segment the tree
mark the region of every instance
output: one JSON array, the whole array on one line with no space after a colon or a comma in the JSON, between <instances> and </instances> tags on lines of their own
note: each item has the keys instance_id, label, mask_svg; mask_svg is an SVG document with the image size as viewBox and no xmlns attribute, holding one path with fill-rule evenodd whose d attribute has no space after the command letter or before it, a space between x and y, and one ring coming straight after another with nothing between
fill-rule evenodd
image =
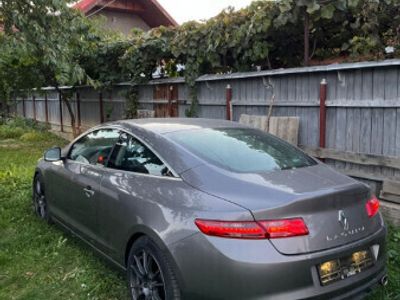
<instances>
[{"instance_id":1,"label":"tree","mask_svg":"<svg viewBox=\"0 0 400 300\"><path fill-rule=\"evenodd\" d=\"M82 67L79 59L83 53L92 49L94 44L100 40L99 36L95 32L89 21L76 11L70 8L65 0L6 0L0 2L0 17L4 25L3 42L0 46L2 51L13 55L1 55L0 66L0 72L14 75L14 81L7 77L2 79L2 92L7 97L11 90L26 90L50 85L56 88L61 95L70 115L73 134L76 135L75 117L71 106L70 95L61 90L60 86L72 86L88 82L85 71ZM15 50L19 55L12 54Z\"/></svg>"},{"instance_id":2,"label":"tree","mask_svg":"<svg viewBox=\"0 0 400 300\"><path fill-rule=\"evenodd\" d=\"M5 28L0 37L0 94L6 99L12 91L26 90L47 85L55 86L61 93L70 113L73 124L74 118L69 99L71 95L61 92L60 87L64 85L72 86L88 84L98 88L104 88L118 81L131 81L137 84L151 80L154 72L167 76L183 75L190 90L192 105L187 115L196 116L196 80L200 75L208 73L225 73L261 69L284 68L308 65L311 58L321 60L339 56L355 60L382 57L386 46L392 46L400 49L400 0L305 0L255 1L249 6L238 11L228 8L210 20L199 22L189 22L175 28L158 27L147 32L135 31L127 38L97 30L99 26L72 9L62 0L0 0L0 20ZM130 115L135 115L137 92L133 87L129 95L132 103Z\"/></svg>"},{"instance_id":3,"label":"tree","mask_svg":"<svg viewBox=\"0 0 400 300\"><path fill-rule=\"evenodd\" d=\"M280 26L285 25L289 22L295 23L301 21L303 24L303 34L304 56L303 64L308 67L309 61L314 53L316 47L318 32L322 28L314 25L322 20L325 20L333 25L337 25L336 20L342 16L349 8L357 6L359 0L300 0L296 1L290 0L281 0L279 4L282 15L279 16L278 21ZM312 53L310 53L310 37L312 32L314 36L314 44Z\"/></svg>"}]
</instances>

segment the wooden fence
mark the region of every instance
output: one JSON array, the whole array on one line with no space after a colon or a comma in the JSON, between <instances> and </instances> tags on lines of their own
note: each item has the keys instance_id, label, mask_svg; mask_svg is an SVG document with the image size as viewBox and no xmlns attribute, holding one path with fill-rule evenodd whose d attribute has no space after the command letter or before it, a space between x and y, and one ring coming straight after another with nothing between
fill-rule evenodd
<instances>
[{"instance_id":1,"label":"wooden fence","mask_svg":"<svg viewBox=\"0 0 400 300\"><path fill-rule=\"evenodd\" d=\"M394 182L400 196L400 169L400 60L388 60L386 61L336 65L220 75L206 75L197 79L198 117L225 119L230 114L233 120L238 121L242 114L257 115L266 115L269 108L273 106L272 116L300 117L299 144L310 154L325 159L326 163L347 174L369 183L379 195L383 182ZM80 126L84 129L106 120L123 119L126 105L125 95L131 84L123 83L115 86L111 90L100 93L88 87L75 88L73 107ZM182 78L154 80L145 85L138 86L139 94L138 98L140 109L154 110L156 117L171 116L185 117L185 112L190 106L189 90ZM28 97L16 99L15 108L18 115L49 122L55 130L71 131L69 116L65 106L54 89L49 88ZM324 148L320 148L320 82L326 79L326 139Z\"/></svg>"}]
</instances>

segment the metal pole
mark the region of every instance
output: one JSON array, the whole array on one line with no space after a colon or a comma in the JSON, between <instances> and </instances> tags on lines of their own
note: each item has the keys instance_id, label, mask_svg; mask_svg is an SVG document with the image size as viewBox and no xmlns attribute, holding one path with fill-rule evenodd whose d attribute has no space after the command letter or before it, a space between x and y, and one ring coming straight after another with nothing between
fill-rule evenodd
<instances>
[{"instance_id":1,"label":"metal pole","mask_svg":"<svg viewBox=\"0 0 400 300\"><path fill-rule=\"evenodd\" d=\"M23 117L26 118L26 113L25 102L25 98L23 95L22 99L23 111Z\"/></svg>"},{"instance_id":2,"label":"metal pole","mask_svg":"<svg viewBox=\"0 0 400 300\"><path fill-rule=\"evenodd\" d=\"M76 98L77 102L76 100L77 108L77 115L78 131L80 135L81 132L81 109L80 96L79 92L76 92Z\"/></svg>"},{"instance_id":3,"label":"metal pole","mask_svg":"<svg viewBox=\"0 0 400 300\"><path fill-rule=\"evenodd\" d=\"M325 148L326 146L326 108L327 88L327 83L326 79L322 79L321 83L320 84L320 117L319 122L320 120L319 133L319 144L320 148Z\"/></svg>"},{"instance_id":4,"label":"metal pole","mask_svg":"<svg viewBox=\"0 0 400 300\"><path fill-rule=\"evenodd\" d=\"M63 93L59 92L59 106L60 122L60 131L63 132L64 132L63 123L63 117L62 100L62 94Z\"/></svg>"},{"instance_id":5,"label":"metal pole","mask_svg":"<svg viewBox=\"0 0 400 300\"><path fill-rule=\"evenodd\" d=\"M172 117L172 106L173 90L175 88L171 85L168 90L168 117Z\"/></svg>"},{"instance_id":6,"label":"metal pole","mask_svg":"<svg viewBox=\"0 0 400 300\"><path fill-rule=\"evenodd\" d=\"M34 94L32 97L32 102L33 114L33 118L35 122L36 120L36 98Z\"/></svg>"},{"instance_id":7,"label":"metal pole","mask_svg":"<svg viewBox=\"0 0 400 300\"><path fill-rule=\"evenodd\" d=\"M232 120L232 108L231 104L232 98L232 88L230 84L228 84L226 88L226 119L228 120Z\"/></svg>"},{"instance_id":8,"label":"metal pole","mask_svg":"<svg viewBox=\"0 0 400 300\"><path fill-rule=\"evenodd\" d=\"M46 91L45 95L45 99L44 97L45 103L45 118L46 124L49 124L49 120L48 107L48 95Z\"/></svg>"}]
</instances>

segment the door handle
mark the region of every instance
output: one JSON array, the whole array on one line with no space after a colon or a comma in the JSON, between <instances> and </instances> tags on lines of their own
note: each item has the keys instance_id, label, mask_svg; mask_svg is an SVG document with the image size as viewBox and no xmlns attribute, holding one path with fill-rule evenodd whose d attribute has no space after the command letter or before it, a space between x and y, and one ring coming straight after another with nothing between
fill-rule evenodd
<instances>
[{"instance_id":1,"label":"door handle","mask_svg":"<svg viewBox=\"0 0 400 300\"><path fill-rule=\"evenodd\" d=\"M93 191L92 188L89 186L85 188L82 190L86 193L85 194L88 198L92 197L95 193L94 189Z\"/></svg>"}]
</instances>

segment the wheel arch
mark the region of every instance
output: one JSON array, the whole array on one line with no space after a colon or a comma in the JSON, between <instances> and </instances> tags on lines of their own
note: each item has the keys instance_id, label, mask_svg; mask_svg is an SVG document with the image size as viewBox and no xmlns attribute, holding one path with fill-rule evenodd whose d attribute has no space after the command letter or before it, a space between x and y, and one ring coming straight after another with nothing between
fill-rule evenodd
<instances>
[{"instance_id":1,"label":"wheel arch","mask_svg":"<svg viewBox=\"0 0 400 300\"><path fill-rule=\"evenodd\" d=\"M162 251L168 260L177 278L179 284L183 291L184 286L184 282L180 271L178 267L172 254L162 239L157 233L143 225L139 225L135 230L131 232L129 239L127 241L124 251L123 263L125 268L127 268L128 259L130 250L133 245L139 238L143 237L147 237L153 241Z\"/></svg>"},{"instance_id":2,"label":"wheel arch","mask_svg":"<svg viewBox=\"0 0 400 300\"><path fill-rule=\"evenodd\" d=\"M40 168L36 167L34 173L33 177L32 178L32 192L34 192L35 185L35 181L38 175L40 175L42 179L42 181L44 181L44 178L42 170ZM45 183L44 182L41 183L45 185Z\"/></svg>"},{"instance_id":3,"label":"wheel arch","mask_svg":"<svg viewBox=\"0 0 400 300\"><path fill-rule=\"evenodd\" d=\"M136 232L130 237L126 245L124 253L124 258L123 256L124 262L124 266L127 267L129 254L130 250L135 242L141 237L146 236L147 236L145 233L141 232Z\"/></svg>"},{"instance_id":4,"label":"wheel arch","mask_svg":"<svg viewBox=\"0 0 400 300\"><path fill-rule=\"evenodd\" d=\"M155 231L148 227L144 225L136 225L130 232L129 236L126 240L125 247L123 255L123 262L125 267L127 266L127 262L130 250L135 241L137 241L140 237L145 236L149 238L154 242L155 242L158 247L163 251L168 250L166 245L160 236Z\"/></svg>"},{"instance_id":5,"label":"wheel arch","mask_svg":"<svg viewBox=\"0 0 400 300\"><path fill-rule=\"evenodd\" d=\"M42 175L43 177L42 170L40 168L36 167L34 173L33 179L35 179L38 174Z\"/></svg>"}]
</instances>

